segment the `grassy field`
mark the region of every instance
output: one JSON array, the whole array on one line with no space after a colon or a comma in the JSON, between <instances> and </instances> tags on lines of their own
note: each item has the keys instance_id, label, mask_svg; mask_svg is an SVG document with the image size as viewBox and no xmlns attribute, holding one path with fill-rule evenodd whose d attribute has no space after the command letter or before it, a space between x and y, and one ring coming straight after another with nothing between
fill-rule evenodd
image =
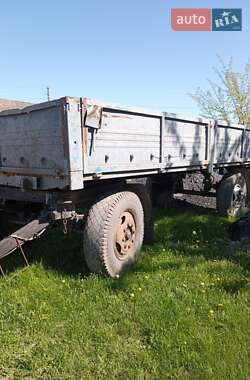
<instances>
[{"instance_id":1,"label":"grassy field","mask_svg":"<svg viewBox=\"0 0 250 380\"><path fill-rule=\"evenodd\" d=\"M156 211L156 243L151 247L144 247L142 256L133 270L117 281L87 274L82 257L80 235L65 237L56 231L52 231L28 248L31 267L11 280L0 279L0 379L7 379L203 379L250 379L250 253L229 253L225 243L229 222L217 216L214 211L180 207L166 212ZM3 264L9 268L14 263L9 260Z\"/></svg>"}]
</instances>

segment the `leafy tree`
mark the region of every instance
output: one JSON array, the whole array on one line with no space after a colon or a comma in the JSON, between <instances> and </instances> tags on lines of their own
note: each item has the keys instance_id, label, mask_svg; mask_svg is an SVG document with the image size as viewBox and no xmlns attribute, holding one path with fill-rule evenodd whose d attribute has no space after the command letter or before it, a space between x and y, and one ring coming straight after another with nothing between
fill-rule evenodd
<instances>
[{"instance_id":1,"label":"leafy tree","mask_svg":"<svg viewBox=\"0 0 250 380\"><path fill-rule=\"evenodd\" d=\"M245 125L250 124L250 59L246 64L242 73L235 72L233 66L233 61L232 57L226 65L222 59L218 57L219 64L217 68L213 68L218 80L214 81L208 80L209 88L205 90L199 87L196 89L194 94L189 94L192 98L199 106L202 116L219 120L224 120L229 124L233 122Z\"/></svg>"}]
</instances>

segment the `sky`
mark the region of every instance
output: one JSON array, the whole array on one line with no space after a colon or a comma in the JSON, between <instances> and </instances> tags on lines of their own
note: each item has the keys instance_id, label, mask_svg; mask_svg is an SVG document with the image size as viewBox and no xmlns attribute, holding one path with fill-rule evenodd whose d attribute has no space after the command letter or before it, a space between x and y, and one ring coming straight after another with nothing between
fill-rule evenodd
<instances>
[{"instance_id":1,"label":"sky","mask_svg":"<svg viewBox=\"0 0 250 380\"><path fill-rule=\"evenodd\" d=\"M64 96L85 96L104 101L136 106L155 108L165 111L195 115L200 112L188 94L193 92L197 86L207 87L207 79L214 79L213 67L218 65L217 55L221 56L225 62L233 55L236 70L241 70L250 57L249 43L250 39L250 0L164 0L49 0L0 0L1 7L0 20L0 34L1 38L0 53L0 98L27 100L35 103L46 101L46 86L50 86L52 99ZM170 8L242 8L243 20L243 32L176 32L170 29Z\"/></svg>"}]
</instances>

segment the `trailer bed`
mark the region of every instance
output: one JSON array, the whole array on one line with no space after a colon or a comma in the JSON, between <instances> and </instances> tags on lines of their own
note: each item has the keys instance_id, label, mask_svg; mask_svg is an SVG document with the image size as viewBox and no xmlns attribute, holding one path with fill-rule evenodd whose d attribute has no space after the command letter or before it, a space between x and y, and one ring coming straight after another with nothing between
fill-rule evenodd
<instances>
[{"instance_id":1,"label":"trailer bed","mask_svg":"<svg viewBox=\"0 0 250 380\"><path fill-rule=\"evenodd\" d=\"M83 188L86 181L138 176L161 173L198 170L214 167L238 165L248 166L250 162L249 139L250 130L242 125L228 125L201 118L192 118L164 112L110 105L85 98L64 97L57 100L29 106L19 110L8 110L0 112L0 186L5 186L35 190L59 189L78 190Z\"/></svg>"}]
</instances>

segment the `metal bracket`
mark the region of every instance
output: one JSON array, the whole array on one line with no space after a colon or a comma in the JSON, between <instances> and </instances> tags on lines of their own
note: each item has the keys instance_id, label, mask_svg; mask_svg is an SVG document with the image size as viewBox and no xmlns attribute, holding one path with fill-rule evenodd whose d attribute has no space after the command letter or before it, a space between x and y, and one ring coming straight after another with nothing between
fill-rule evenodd
<instances>
[{"instance_id":1,"label":"metal bracket","mask_svg":"<svg viewBox=\"0 0 250 380\"><path fill-rule=\"evenodd\" d=\"M215 154L216 142L218 129L217 128L218 123L216 119L212 125L212 127L214 130L213 139L211 139L211 134L210 137L210 158L208 168L208 172L212 175L214 171L214 167L213 169L214 164Z\"/></svg>"},{"instance_id":2,"label":"metal bracket","mask_svg":"<svg viewBox=\"0 0 250 380\"><path fill-rule=\"evenodd\" d=\"M89 128L98 129L102 128L101 127L102 117L102 107L101 107L97 105L92 105L94 106L88 106L86 113L85 126Z\"/></svg>"},{"instance_id":3,"label":"metal bracket","mask_svg":"<svg viewBox=\"0 0 250 380\"><path fill-rule=\"evenodd\" d=\"M82 124L87 128L99 129L101 128L102 120L102 115L103 109L102 107L95 104L91 104L89 103L87 98L80 98L80 107L82 111L82 119L83 117Z\"/></svg>"},{"instance_id":4,"label":"metal bracket","mask_svg":"<svg viewBox=\"0 0 250 380\"><path fill-rule=\"evenodd\" d=\"M22 255L27 268L29 265L27 258L22 247L26 242L31 241L39 237L46 229L49 225L49 221L41 218L35 219L19 229L15 232L0 241L0 260L9 255L13 252L19 249ZM0 265L0 273L4 274L3 268Z\"/></svg>"}]
</instances>

